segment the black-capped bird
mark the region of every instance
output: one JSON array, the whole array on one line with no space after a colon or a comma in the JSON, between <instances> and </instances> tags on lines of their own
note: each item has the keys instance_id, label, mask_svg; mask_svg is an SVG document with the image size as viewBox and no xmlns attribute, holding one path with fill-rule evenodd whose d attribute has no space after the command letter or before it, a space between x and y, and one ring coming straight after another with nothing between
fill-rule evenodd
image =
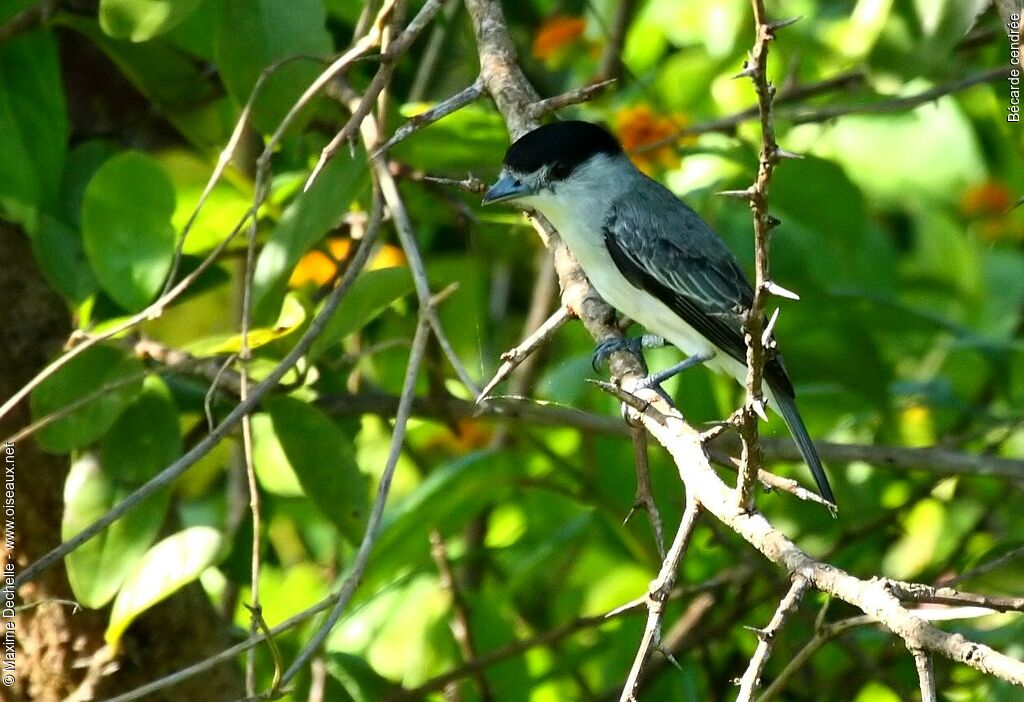
<instances>
[{"instance_id":1,"label":"black-capped bird","mask_svg":"<svg viewBox=\"0 0 1024 702\"><path fill-rule=\"evenodd\" d=\"M636 169L614 136L601 127L584 121L562 121L540 127L520 138L507 149L500 178L485 194L484 203L513 202L533 209L545 216L561 235L598 293L613 307L651 332L682 350L689 357L684 365L703 363L744 383L747 375L743 315L753 304L754 291L738 262L719 236L690 208L665 187ZM773 355L764 366L765 394L770 406L782 415L825 500L836 503L820 459L796 407L794 389L779 355ZM598 346L595 358L604 358L615 346Z\"/></svg>"}]
</instances>

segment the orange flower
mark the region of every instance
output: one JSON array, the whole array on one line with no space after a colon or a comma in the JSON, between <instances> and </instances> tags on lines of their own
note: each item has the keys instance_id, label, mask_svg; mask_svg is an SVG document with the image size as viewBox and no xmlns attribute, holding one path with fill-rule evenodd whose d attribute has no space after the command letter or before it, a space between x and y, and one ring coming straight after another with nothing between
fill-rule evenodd
<instances>
[{"instance_id":1,"label":"orange flower","mask_svg":"<svg viewBox=\"0 0 1024 702\"><path fill-rule=\"evenodd\" d=\"M966 189L961 199L959 209L964 216L974 221L971 226L973 231L981 238L990 241L1005 239L1024 239L1024 229L1020 225L1020 215L1010 209L1014 206L1014 196L1004 184L993 181L986 181Z\"/></svg>"},{"instance_id":2,"label":"orange flower","mask_svg":"<svg viewBox=\"0 0 1024 702\"><path fill-rule=\"evenodd\" d=\"M679 164L679 157L675 145L692 139L675 141L655 148L634 153L637 149L670 137L676 133L686 120L678 116L674 120L668 117L656 115L649 105L641 104L619 110L615 117L615 130L624 148L630 155L637 167L649 174L659 169L676 168Z\"/></svg>"},{"instance_id":3,"label":"orange flower","mask_svg":"<svg viewBox=\"0 0 1024 702\"><path fill-rule=\"evenodd\" d=\"M1008 188L1003 184L993 181L986 181L967 189L961 199L960 208L962 213L968 217L990 217L1003 215L1013 204L1013 198Z\"/></svg>"},{"instance_id":4,"label":"orange flower","mask_svg":"<svg viewBox=\"0 0 1024 702\"><path fill-rule=\"evenodd\" d=\"M335 237L327 240L326 246L331 256L327 256L322 250L311 250L304 255L296 266L289 280L289 287L298 288L308 284L320 286L330 281L337 271L336 261L345 260L351 246L351 239L346 237ZM391 245L384 245L378 249L368 266L369 270L401 266L405 264L404 254L399 248Z\"/></svg>"},{"instance_id":5,"label":"orange flower","mask_svg":"<svg viewBox=\"0 0 1024 702\"><path fill-rule=\"evenodd\" d=\"M585 27L585 21L584 17L557 15L545 21L539 28L532 45L532 52L535 57L545 61L555 58L565 48L576 42L583 34Z\"/></svg>"}]
</instances>

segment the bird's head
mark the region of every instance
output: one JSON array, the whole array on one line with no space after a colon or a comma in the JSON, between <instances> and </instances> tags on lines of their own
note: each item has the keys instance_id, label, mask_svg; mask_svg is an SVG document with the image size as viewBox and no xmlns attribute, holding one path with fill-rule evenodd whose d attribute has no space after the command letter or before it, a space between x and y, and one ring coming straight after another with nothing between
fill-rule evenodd
<instances>
[{"instance_id":1,"label":"bird's head","mask_svg":"<svg viewBox=\"0 0 1024 702\"><path fill-rule=\"evenodd\" d=\"M572 196L573 191L607 187L624 165L631 170L617 139L601 126L583 121L562 121L542 126L523 135L508 148L499 178L484 196L483 204L506 202L532 207L544 212L546 204L553 204L561 196Z\"/></svg>"}]
</instances>

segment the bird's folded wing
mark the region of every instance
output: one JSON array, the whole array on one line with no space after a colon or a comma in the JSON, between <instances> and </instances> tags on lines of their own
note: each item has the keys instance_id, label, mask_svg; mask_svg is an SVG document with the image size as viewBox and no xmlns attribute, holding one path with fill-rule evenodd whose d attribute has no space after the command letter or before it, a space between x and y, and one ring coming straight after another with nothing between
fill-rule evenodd
<instances>
[{"instance_id":1,"label":"bird's folded wing","mask_svg":"<svg viewBox=\"0 0 1024 702\"><path fill-rule=\"evenodd\" d=\"M753 304L753 290L738 263L720 238L686 205L674 198L650 202L623 199L611 207L603 229L604 242L611 257L621 273L632 285L654 296L671 309L685 322L725 353L741 363L746 364L746 346L742 329L742 312ZM792 394L792 387L784 369L778 359L772 359L765 366L766 378L774 387L788 395Z\"/></svg>"}]
</instances>

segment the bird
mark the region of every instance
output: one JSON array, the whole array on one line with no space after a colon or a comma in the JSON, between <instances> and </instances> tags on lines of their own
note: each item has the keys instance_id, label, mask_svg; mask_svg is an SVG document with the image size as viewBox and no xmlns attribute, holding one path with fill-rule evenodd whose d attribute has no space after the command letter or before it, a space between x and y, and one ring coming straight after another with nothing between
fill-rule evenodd
<instances>
[{"instance_id":1,"label":"bird","mask_svg":"<svg viewBox=\"0 0 1024 702\"><path fill-rule=\"evenodd\" d=\"M483 204L508 203L538 212L555 227L599 295L612 307L650 332L639 345L636 339L616 339L597 345L595 363L621 347L651 346L659 337L688 355L672 372L701 363L744 384L747 374L743 316L752 306L755 292L739 262L716 232L694 211L665 186L641 172L627 156L618 140L603 127L586 121L566 120L543 125L522 135L507 148L498 180L484 194ZM820 458L797 408L794 388L780 355L771 353L763 368L767 404L782 416L814 478L821 496L833 505L837 504ZM653 375L660 382L665 374Z\"/></svg>"}]
</instances>

